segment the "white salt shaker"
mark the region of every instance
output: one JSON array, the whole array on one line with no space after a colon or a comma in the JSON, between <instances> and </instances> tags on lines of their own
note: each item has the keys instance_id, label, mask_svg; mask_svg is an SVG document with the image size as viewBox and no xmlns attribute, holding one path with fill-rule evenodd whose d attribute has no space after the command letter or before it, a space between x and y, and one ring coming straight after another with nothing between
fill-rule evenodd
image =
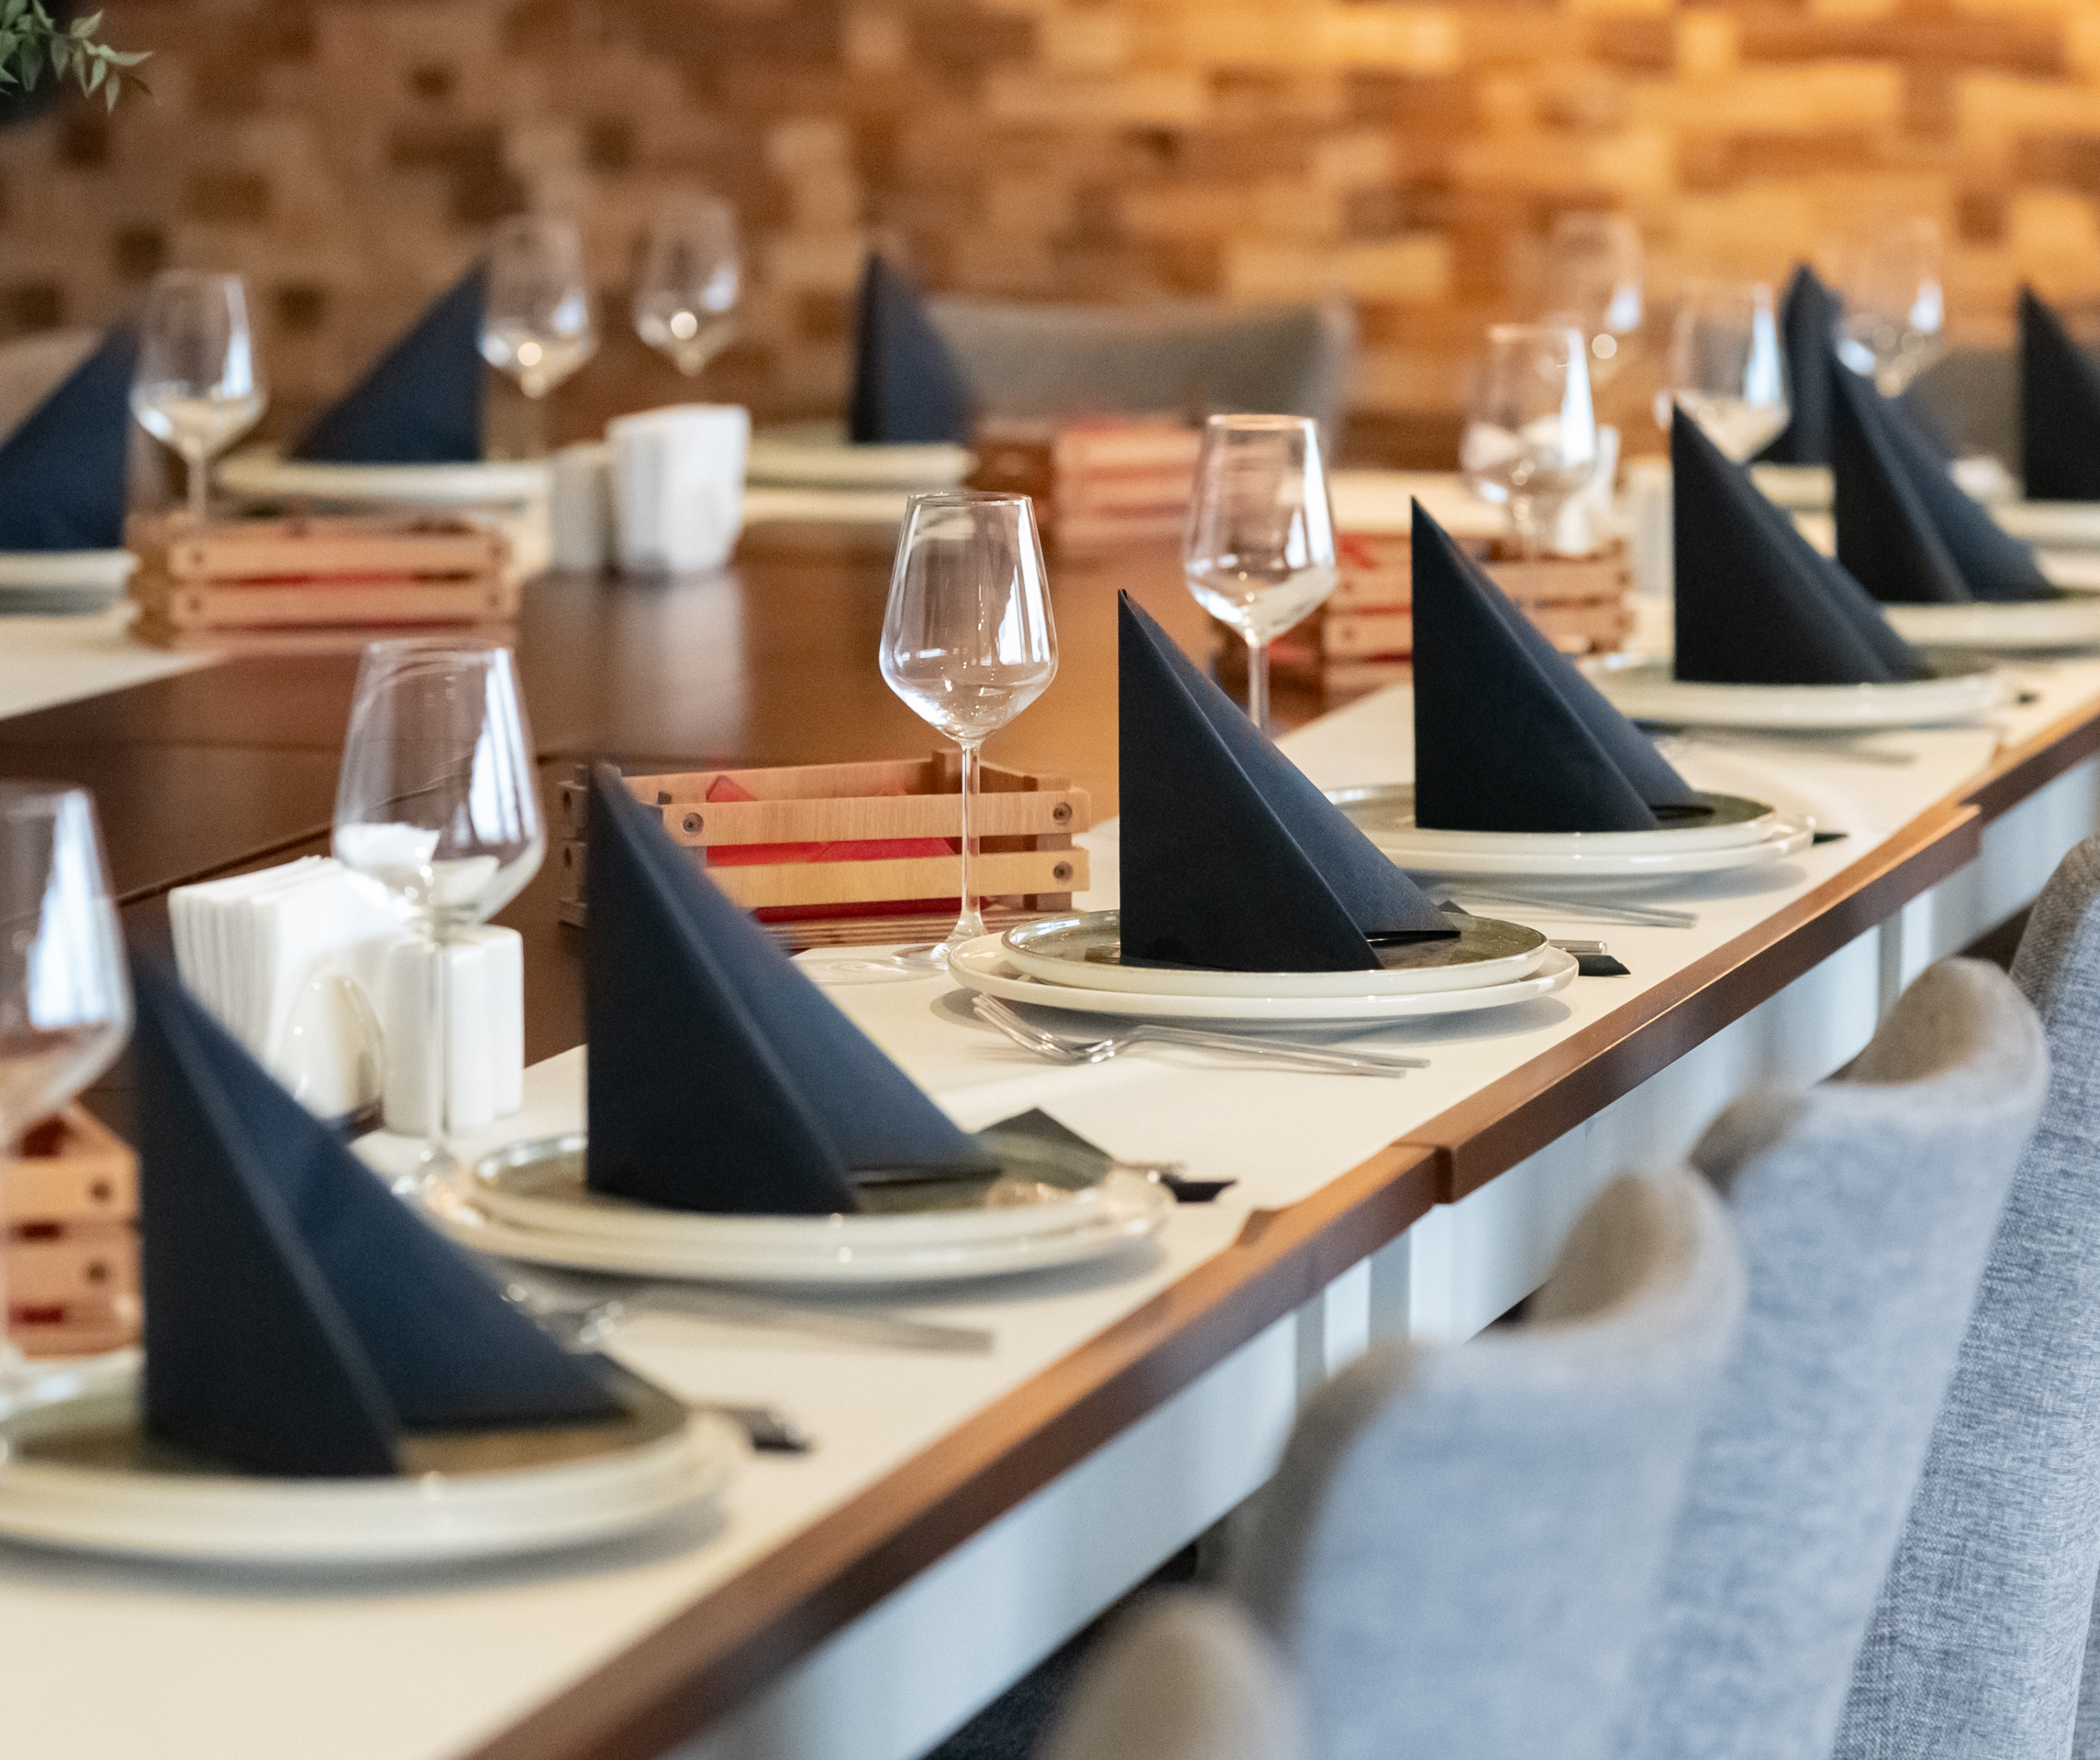
<instances>
[{"instance_id":1,"label":"white salt shaker","mask_svg":"<svg viewBox=\"0 0 2100 1760\"><path fill-rule=\"evenodd\" d=\"M419 937L404 937L388 947L380 982L385 1032L384 1118L388 1130L407 1136L429 1137L437 1133L426 1041L430 987L441 971L446 973L452 1132L472 1132L520 1109L523 1101L523 939L513 930L483 926L463 933L440 950Z\"/></svg>"},{"instance_id":2,"label":"white salt shaker","mask_svg":"<svg viewBox=\"0 0 2100 1760\"><path fill-rule=\"evenodd\" d=\"M608 566L613 557L611 492L612 447L603 442L571 446L555 452L551 460L549 502L549 562L555 570L595 573Z\"/></svg>"}]
</instances>

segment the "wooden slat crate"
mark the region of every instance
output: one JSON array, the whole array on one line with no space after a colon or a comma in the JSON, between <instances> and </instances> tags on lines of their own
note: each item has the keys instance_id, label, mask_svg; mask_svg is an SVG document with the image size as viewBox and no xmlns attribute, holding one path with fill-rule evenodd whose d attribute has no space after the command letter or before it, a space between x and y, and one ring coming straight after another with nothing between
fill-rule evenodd
<instances>
[{"instance_id":1,"label":"wooden slat crate","mask_svg":"<svg viewBox=\"0 0 2100 1760\"><path fill-rule=\"evenodd\" d=\"M1034 496L1045 539L1065 556L1178 544L1181 538L1202 437L1199 430L1175 416L1079 418L1062 423L994 419L982 425L973 442L979 458L972 486Z\"/></svg>"},{"instance_id":2,"label":"wooden slat crate","mask_svg":"<svg viewBox=\"0 0 2100 1760\"><path fill-rule=\"evenodd\" d=\"M179 513L135 521L130 538L142 561L130 590L141 607L140 632L161 646L235 646L253 652L306 651L382 632L455 627L500 627L516 618L519 588L507 567L510 544L501 534L456 517L304 517L229 521L199 529Z\"/></svg>"},{"instance_id":3,"label":"wooden slat crate","mask_svg":"<svg viewBox=\"0 0 2100 1760\"><path fill-rule=\"evenodd\" d=\"M724 891L791 946L867 944L943 935L955 918L960 817L959 755L946 749L926 759L626 777L635 798L660 811L666 830ZM980 842L977 869L988 926L1069 908L1072 893L1088 885L1087 856L1071 839L1088 824L1089 796L1061 776L1034 775L984 764L974 821ZM580 924L588 900L585 855L587 777L563 785L563 917Z\"/></svg>"},{"instance_id":4,"label":"wooden slat crate","mask_svg":"<svg viewBox=\"0 0 2100 1760\"><path fill-rule=\"evenodd\" d=\"M15 1155L0 1163L0 1213L6 1220L0 1241L10 1335L29 1356L70 1356L116 1349L136 1340L139 1327L136 1159L130 1149L83 1109L75 1107L28 1133Z\"/></svg>"}]
</instances>

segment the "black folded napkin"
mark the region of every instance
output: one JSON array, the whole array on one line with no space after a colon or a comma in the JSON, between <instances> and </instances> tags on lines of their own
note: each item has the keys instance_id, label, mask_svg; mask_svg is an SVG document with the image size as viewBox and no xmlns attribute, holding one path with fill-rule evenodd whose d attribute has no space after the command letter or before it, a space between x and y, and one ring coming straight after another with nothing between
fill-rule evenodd
<instances>
[{"instance_id":1,"label":"black folded napkin","mask_svg":"<svg viewBox=\"0 0 2100 1760\"><path fill-rule=\"evenodd\" d=\"M855 443L966 442L971 436L973 397L967 376L928 316L919 289L876 255L870 255L858 295L855 364L849 416L849 438Z\"/></svg>"},{"instance_id":2,"label":"black folded napkin","mask_svg":"<svg viewBox=\"0 0 2100 1760\"><path fill-rule=\"evenodd\" d=\"M1433 903L1288 760L1125 593L1120 599L1119 678L1122 954L1127 962L1274 972L1379 969L1368 937L1416 939L1457 932Z\"/></svg>"},{"instance_id":3,"label":"black folded napkin","mask_svg":"<svg viewBox=\"0 0 2100 1760\"><path fill-rule=\"evenodd\" d=\"M1679 409L1671 425L1675 587L1675 677L1710 683L1827 684L1895 682L1926 676L1923 662L1888 624L1873 601L1841 565L1815 551L1784 512L1760 493L1745 471L1721 454L1690 415Z\"/></svg>"},{"instance_id":4,"label":"black folded napkin","mask_svg":"<svg viewBox=\"0 0 2100 1760\"><path fill-rule=\"evenodd\" d=\"M1506 596L1417 502L1412 508L1412 539L1416 823L1424 828L1502 832L1627 831L1657 829L1665 821L1657 808L1705 812L1692 789Z\"/></svg>"},{"instance_id":5,"label":"black folded napkin","mask_svg":"<svg viewBox=\"0 0 2100 1760\"><path fill-rule=\"evenodd\" d=\"M486 294L486 270L479 264L430 307L352 388L315 420L289 456L304 461L365 464L434 464L479 461L483 455L483 362L479 350Z\"/></svg>"},{"instance_id":6,"label":"black folded napkin","mask_svg":"<svg viewBox=\"0 0 2100 1760\"><path fill-rule=\"evenodd\" d=\"M2019 300L2019 362L2023 490L2029 500L2100 501L2100 366L2071 337L2055 313L2028 288L2022 287Z\"/></svg>"},{"instance_id":7,"label":"black folded napkin","mask_svg":"<svg viewBox=\"0 0 2100 1760\"><path fill-rule=\"evenodd\" d=\"M1825 464L1830 460L1832 351L1842 303L1821 281L1807 263L1798 264L1781 301L1780 323L1789 376L1789 425L1758 455L1761 462L1790 464Z\"/></svg>"},{"instance_id":8,"label":"black folded napkin","mask_svg":"<svg viewBox=\"0 0 2100 1760\"><path fill-rule=\"evenodd\" d=\"M854 1168L911 1168L965 1172L991 1168L995 1159L957 1127L779 950L756 923L701 875L608 766L593 772L587 857L591 900L585 952L589 1137L586 1177L592 1189L670 1208L721 1213L824 1214L859 1208L847 1176Z\"/></svg>"},{"instance_id":9,"label":"black folded napkin","mask_svg":"<svg viewBox=\"0 0 2100 1760\"><path fill-rule=\"evenodd\" d=\"M138 973L146 1417L154 1433L257 1472L297 1476L364 1476L394 1473L402 1430L508 1428L610 1419L620 1410L591 1359L568 1355L506 1301L470 1256L431 1230L226 1034L172 978L147 967Z\"/></svg>"},{"instance_id":10,"label":"black folded napkin","mask_svg":"<svg viewBox=\"0 0 2100 1760\"><path fill-rule=\"evenodd\" d=\"M1831 434L1838 561L1877 601L1890 603L2032 601L2053 597L2054 590L2036 566L2030 550L1998 526L1984 508L1955 484L1944 463L1901 407L1882 398L1871 382L1833 362L1830 370L1834 393Z\"/></svg>"},{"instance_id":11,"label":"black folded napkin","mask_svg":"<svg viewBox=\"0 0 2100 1760\"><path fill-rule=\"evenodd\" d=\"M136 337L126 330L114 331L0 443L0 552L116 549L123 547L126 495L126 459L131 419L129 396L136 354Z\"/></svg>"}]
</instances>

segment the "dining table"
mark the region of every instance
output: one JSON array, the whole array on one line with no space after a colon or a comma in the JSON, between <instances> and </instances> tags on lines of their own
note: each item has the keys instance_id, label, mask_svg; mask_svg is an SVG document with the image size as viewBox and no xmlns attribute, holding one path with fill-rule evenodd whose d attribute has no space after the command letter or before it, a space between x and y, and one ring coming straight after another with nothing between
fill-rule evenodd
<instances>
[{"instance_id":1,"label":"dining table","mask_svg":"<svg viewBox=\"0 0 2100 1760\"><path fill-rule=\"evenodd\" d=\"M1626 969L1511 1008L1391 1023L1361 1041L1427 1060L1402 1076L1318 1074L1161 1047L1078 1067L1042 1061L986 1027L944 975L826 992L965 1128L1039 1107L1121 1158L1174 1161L1223 1191L1177 1207L1156 1239L1088 1265L937 1289L825 1298L989 1331L983 1352L917 1352L686 1313L638 1313L615 1334L615 1354L686 1397L777 1405L813 1438L807 1453L756 1454L716 1511L572 1555L365 1576L205 1569L0 1544L0 1748L77 1759L638 1760L662 1754L908 1760L933 1745L1260 1489L1306 1394L1371 1347L1408 1338L1471 1336L1536 1289L1586 1199L1619 1170L1681 1159L1716 1110L1754 1085L1815 1081L1858 1053L1903 987L1931 961L1968 949L2001 954L2060 856L2100 825L2100 653L2009 662L2017 696L1986 722L1828 736L1688 728L1663 736L1669 758L1692 781L1811 816L1822 838L1795 857L1652 895L1692 921L1665 924L1565 900L1526 917L1553 935L1602 939ZM561 785L593 759L655 772L920 756L932 741L875 665L889 572L889 535L778 525L752 530L726 570L654 581L549 574L527 583L514 643L551 825ZM119 904L140 958L164 949L170 888L326 850L356 654L170 656L22 619L0 626L0 775L73 780L95 789ZM1050 689L990 745L994 763L1069 777L1092 797L1088 907L1116 900L1117 596L1125 591L1207 664L1218 640L1167 551L1051 562L1061 663ZM461 1142L465 1154L583 1124L583 932L565 922L553 860L497 918L524 938L526 1109ZM1286 697L1283 750L1328 789L1411 777L1412 702L1401 684L1332 707ZM87 1098L121 1132L136 1112L121 1063ZM695 1126L706 1129L706 1071L695 1072Z\"/></svg>"}]
</instances>

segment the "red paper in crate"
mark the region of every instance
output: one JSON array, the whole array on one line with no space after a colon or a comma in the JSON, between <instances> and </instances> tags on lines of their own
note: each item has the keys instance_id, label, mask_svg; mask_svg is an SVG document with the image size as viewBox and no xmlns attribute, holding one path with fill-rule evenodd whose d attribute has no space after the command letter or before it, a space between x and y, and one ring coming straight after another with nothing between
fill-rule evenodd
<instances>
[{"instance_id":1,"label":"red paper in crate","mask_svg":"<svg viewBox=\"0 0 2100 1760\"><path fill-rule=\"evenodd\" d=\"M954 841L935 838L900 838L804 843L759 843L714 846L706 852L709 866L723 867L960 856ZM828 917L915 914L960 907L959 900L911 900L851 904L763 907L752 913L761 922L789 922ZM755 802L760 798L726 775L711 783L705 797L709 803ZM903 790L884 790L885 796L902 798Z\"/></svg>"}]
</instances>

